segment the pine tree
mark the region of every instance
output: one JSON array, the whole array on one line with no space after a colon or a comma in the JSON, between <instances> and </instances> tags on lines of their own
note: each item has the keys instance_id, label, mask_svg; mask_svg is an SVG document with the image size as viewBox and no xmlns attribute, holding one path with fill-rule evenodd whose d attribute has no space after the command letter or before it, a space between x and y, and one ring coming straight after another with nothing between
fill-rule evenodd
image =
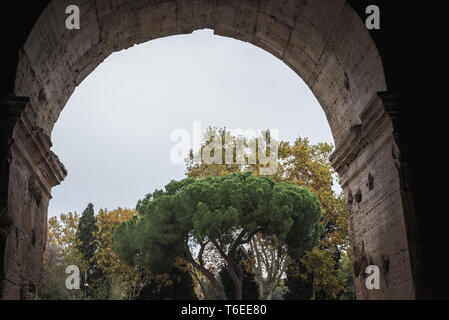
<instances>
[{"instance_id":1,"label":"pine tree","mask_svg":"<svg viewBox=\"0 0 449 320\"><path fill-rule=\"evenodd\" d=\"M109 297L111 285L111 281L110 277L104 274L98 266L94 256L98 249L98 245L94 234L98 231L96 218L94 211L94 205L90 202L82 214L78 224L77 241L78 239L77 247L84 257L89 267L85 271L86 279L88 286L85 290L86 296L85 298L96 299L106 299Z\"/></svg>"},{"instance_id":2,"label":"pine tree","mask_svg":"<svg viewBox=\"0 0 449 320\"><path fill-rule=\"evenodd\" d=\"M96 222L96 218L94 214L94 207L92 203L89 203L87 207L82 214L78 226L78 230L77 234L78 242L77 247L84 257L86 261L91 261L96 251L96 244L94 234L97 230Z\"/></svg>"},{"instance_id":3,"label":"pine tree","mask_svg":"<svg viewBox=\"0 0 449 320\"><path fill-rule=\"evenodd\" d=\"M136 300L197 300L194 290L194 283L191 274L188 269L188 266L184 263L177 263L169 273L159 276L152 277L151 279L140 292Z\"/></svg>"},{"instance_id":4,"label":"pine tree","mask_svg":"<svg viewBox=\"0 0 449 320\"><path fill-rule=\"evenodd\" d=\"M208 245L212 244L226 264L233 282L236 300L243 299L242 289L243 275L241 268L236 262L237 249L241 246L249 243L256 234L263 232L266 236L281 239L282 245L287 247L291 257L298 257L315 246L323 229L320 222L321 210L317 195L304 188L288 183L275 181L267 177L257 177L248 172L231 174L221 177L208 177L195 180L172 181L163 191L157 191L138 203L137 207L139 218L124 223L115 228L112 248L120 259L132 266L145 267L154 275L166 273L172 266L177 257L190 263L211 282L221 299L227 299L223 285L217 278L213 267L206 264L203 258Z\"/></svg>"},{"instance_id":5,"label":"pine tree","mask_svg":"<svg viewBox=\"0 0 449 320\"><path fill-rule=\"evenodd\" d=\"M313 275L309 275L308 279L304 279L301 275L306 273L307 269L303 264L300 259L295 259L297 260L292 262L286 273L287 277L285 284L288 288L288 292L285 293L283 297L286 300L311 300L314 294L313 289Z\"/></svg>"},{"instance_id":6,"label":"pine tree","mask_svg":"<svg viewBox=\"0 0 449 320\"><path fill-rule=\"evenodd\" d=\"M244 265L245 259L245 252L241 249L239 249L235 258L235 263L240 266L240 269L243 274L242 281L242 300L259 300L259 289L255 279L254 275L250 273ZM231 300L235 300L236 299L234 287L234 284L230 275L227 267L223 266L219 274L225 290L227 298Z\"/></svg>"}]
</instances>

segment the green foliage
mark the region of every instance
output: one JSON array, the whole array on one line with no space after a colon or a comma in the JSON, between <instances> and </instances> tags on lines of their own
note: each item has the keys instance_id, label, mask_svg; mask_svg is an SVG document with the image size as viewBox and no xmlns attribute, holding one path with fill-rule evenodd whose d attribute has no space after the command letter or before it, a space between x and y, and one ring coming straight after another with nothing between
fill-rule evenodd
<instances>
[{"instance_id":1,"label":"green foliage","mask_svg":"<svg viewBox=\"0 0 449 320\"><path fill-rule=\"evenodd\" d=\"M329 157L334 149L332 145L325 143L321 143L313 145L309 143L308 139L298 138L292 143L283 141L279 142L279 164L277 172L271 177L276 181L282 181L308 188L317 194L320 202L323 215L321 221L324 227L324 232L317 247L306 253L301 262L301 266L292 266L297 269L301 267L302 273L286 272L289 279L290 286L298 285L298 288L292 288L291 292L301 291L303 286L310 287L310 282L312 278L316 299L336 299L346 287L345 280L338 276L340 265L340 258L348 249L347 219L344 199L342 195L337 195L333 189L335 173L329 161ZM227 174L249 170L258 175L261 167L261 163L251 164L205 164L198 155L192 152L186 161L188 177L197 178L209 176L222 176ZM225 159L225 147L237 146L240 140L247 149L254 142L243 137L233 137L224 129L209 128L209 133L222 139L222 158ZM271 259L268 264L277 265L282 255ZM202 149L210 141L207 134L203 142ZM258 274L258 268L254 268L254 274ZM259 284L264 282L257 276ZM300 261L296 260L295 264Z\"/></svg>"},{"instance_id":2,"label":"green foliage","mask_svg":"<svg viewBox=\"0 0 449 320\"><path fill-rule=\"evenodd\" d=\"M300 276L308 271L307 270L303 263L298 259L292 263L288 269L287 274L287 278L285 284L288 288L283 297L287 300L311 300L313 297L313 275L306 278Z\"/></svg>"},{"instance_id":3,"label":"green foliage","mask_svg":"<svg viewBox=\"0 0 449 320\"><path fill-rule=\"evenodd\" d=\"M137 203L137 215L120 209L95 216L93 205L89 204L80 219L75 215L61 216L61 222L50 218L45 261L44 284L39 286L39 297L46 299L109 299L113 297L133 299L191 299L193 292L192 275L178 266L180 259L189 263L189 271L195 278L199 295L208 298L257 299L262 291L260 284L266 285L274 298L281 298L281 290L285 299L350 299L354 297L351 264L347 253L347 223L343 196L337 196L332 189L334 173L327 158L334 148L327 144L310 145L307 139L298 139L293 143L281 142L279 146L279 171L272 178L258 177L260 165L209 165L198 163L191 156L187 173L190 178L180 181L173 181L162 190L157 190ZM292 261L285 281L268 276L266 272L254 284L254 252L247 251L247 258L238 248L248 249L255 239L262 239L264 245L269 245L268 240L275 239L275 244L271 249L282 249L283 253L291 256L286 265ZM80 265L82 278L88 269L89 295L83 297L83 291L69 292L65 287L65 267L70 264ZM267 259L267 268L277 265L278 259ZM253 174L243 172L249 169Z\"/></svg>"},{"instance_id":4,"label":"green foliage","mask_svg":"<svg viewBox=\"0 0 449 320\"><path fill-rule=\"evenodd\" d=\"M94 257L98 249L98 242L95 235L98 231L97 222L95 215L93 203L89 203L87 207L83 212L79 220L77 232L77 247L84 257L84 258L87 263L87 267L84 271L84 275L87 275L87 279L88 286L85 291L85 299L97 299L104 300L108 298L110 294L111 284L112 278L108 275L103 273L96 260Z\"/></svg>"},{"instance_id":5,"label":"green foliage","mask_svg":"<svg viewBox=\"0 0 449 320\"><path fill-rule=\"evenodd\" d=\"M95 218L96 222L96 228L90 228L94 230L92 243L96 243L95 255L87 261L79 249L83 247L79 237L80 233L80 225L80 216L76 213L61 214L60 217L53 217L49 219L48 224L46 248L44 255L43 273L38 288L38 298L46 300L83 300L88 299L95 300L118 299L133 299L142 287L151 277L147 272L126 266L112 251L112 236L115 226L134 217L135 211L120 208L110 211L101 209ZM65 271L68 265L79 266L81 279L80 290L68 290L65 285L68 276ZM91 220L93 207L89 206L86 212ZM83 286L86 273L89 286L85 291Z\"/></svg>"},{"instance_id":6,"label":"green foliage","mask_svg":"<svg viewBox=\"0 0 449 320\"><path fill-rule=\"evenodd\" d=\"M113 235L112 250L116 253L120 253L119 258L125 263L129 265L134 265L134 260L138 252L138 242L139 240L137 228L137 215L131 219L118 225L115 229ZM121 241L114 241L114 239L121 239Z\"/></svg>"},{"instance_id":7,"label":"green foliage","mask_svg":"<svg viewBox=\"0 0 449 320\"><path fill-rule=\"evenodd\" d=\"M77 245L78 250L83 254L85 260L90 261L93 257L95 253L97 248L95 239L94 234L97 231L96 220L94 213L94 207L92 203L89 203L87 208L86 208L80 217L77 232L77 237L79 241Z\"/></svg>"},{"instance_id":8,"label":"green foliage","mask_svg":"<svg viewBox=\"0 0 449 320\"><path fill-rule=\"evenodd\" d=\"M42 300L77 300L83 298L83 291L72 291L67 289L65 285L65 280L67 276L65 272L68 265L75 265L82 269L86 269L87 263L77 248L77 230L79 222L79 217L77 213L69 213L67 214L62 214L58 217L53 217L49 219L47 227L47 237L46 248L43 258L43 271L38 288L38 298Z\"/></svg>"},{"instance_id":9,"label":"green foliage","mask_svg":"<svg viewBox=\"0 0 449 320\"><path fill-rule=\"evenodd\" d=\"M136 300L197 300L194 290L194 284L191 275L186 266L176 266L167 274L162 277L152 277L151 279L144 287L136 298Z\"/></svg>"},{"instance_id":10,"label":"green foliage","mask_svg":"<svg viewBox=\"0 0 449 320\"><path fill-rule=\"evenodd\" d=\"M250 173L237 173L221 177L208 177L198 180L188 179L178 182L173 181L162 191L158 190L141 201L137 206L139 217L123 224L116 228L113 238L113 249L122 260L130 264L145 267L155 274L170 272L175 259L179 257L194 264L219 288L220 286L212 276L201 264L202 256L196 261L192 258L191 245L196 244L202 247L212 242L233 270L233 263L238 246L249 242L256 233L274 236L287 244L289 252L292 256L299 256L315 245L322 231L322 227L320 223L321 211L317 196L306 189L284 182L277 183L271 178L254 176Z\"/></svg>"},{"instance_id":11,"label":"green foliage","mask_svg":"<svg viewBox=\"0 0 449 320\"><path fill-rule=\"evenodd\" d=\"M103 275L103 283L98 283L102 287L109 290L97 293L103 295L105 293L109 294L108 299L121 299L119 298L133 299L137 293L150 277L145 271L130 267L123 263L114 253L112 249L112 236L115 228L122 223L132 219L137 211L122 208L118 208L112 211L101 209L96 216L98 231L94 234L98 247L94 257L94 263Z\"/></svg>"},{"instance_id":12,"label":"green foliage","mask_svg":"<svg viewBox=\"0 0 449 320\"><path fill-rule=\"evenodd\" d=\"M346 280L346 283L345 288L341 294L339 298L341 300L355 300L354 279L351 262L349 254L345 254L340 261L340 264L338 276Z\"/></svg>"}]
</instances>

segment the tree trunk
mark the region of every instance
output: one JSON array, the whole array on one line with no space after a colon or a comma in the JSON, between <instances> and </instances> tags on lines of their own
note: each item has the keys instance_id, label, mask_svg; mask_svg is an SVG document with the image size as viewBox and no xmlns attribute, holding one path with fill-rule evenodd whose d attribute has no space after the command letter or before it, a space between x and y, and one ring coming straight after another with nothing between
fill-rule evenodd
<instances>
[{"instance_id":1,"label":"tree trunk","mask_svg":"<svg viewBox=\"0 0 449 320\"><path fill-rule=\"evenodd\" d=\"M243 300L242 293L242 282L243 282L241 278L239 278L236 272L234 263L229 263L228 261L228 265L229 273L234 284L235 290L235 296L236 300Z\"/></svg>"},{"instance_id":2,"label":"tree trunk","mask_svg":"<svg viewBox=\"0 0 449 320\"><path fill-rule=\"evenodd\" d=\"M224 288L220 282L210 273L205 274L204 272L202 273L209 279L216 290L217 290L221 300L227 300L226 294Z\"/></svg>"},{"instance_id":3,"label":"tree trunk","mask_svg":"<svg viewBox=\"0 0 449 320\"><path fill-rule=\"evenodd\" d=\"M262 281L259 280L258 289L259 287L259 300L263 300L264 296L264 290Z\"/></svg>"}]
</instances>

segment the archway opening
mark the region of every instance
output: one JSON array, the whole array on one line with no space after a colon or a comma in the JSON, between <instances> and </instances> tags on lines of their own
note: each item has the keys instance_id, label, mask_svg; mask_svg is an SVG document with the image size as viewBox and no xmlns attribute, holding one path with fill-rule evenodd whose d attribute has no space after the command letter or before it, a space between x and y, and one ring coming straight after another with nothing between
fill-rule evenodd
<instances>
[{"instance_id":1,"label":"archway opening","mask_svg":"<svg viewBox=\"0 0 449 320\"><path fill-rule=\"evenodd\" d=\"M414 298L413 274L401 195L400 181L395 161L399 156L391 121L385 111L384 100L389 98L379 93L386 90L382 61L375 45L360 18L346 1L325 0L280 2L262 1L134 1L118 2L85 0L78 3L84 26L79 30L67 30L65 25L67 1L52 1L36 23L22 50L15 81L15 93L19 97L13 104L23 111L14 133L15 143L9 169L10 180L8 210L11 221L5 244L5 261L9 261L3 282L7 284L12 295L23 296L38 274L30 266L39 265L45 237L44 226L52 187L60 183L65 175L64 168L50 149L50 136L59 115L75 88L110 54L140 43L171 35L190 33L195 30L209 28L217 34L249 42L273 54L293 69L311 89L326 114L337 148L331 159L342 180L342 186L349 204L348 208L354 271L358 296L365 298ZM371 262L383 267L382 289L372 292L365 287L365 267ZM22 273L23 283L16 283L17 273ZM30 247L28 239L36 239ZM27 253L18 256L17 251ZM16 269L19 264L24 270ZM30 204L23 208L22 203Z\"/></svg>"},{"instance_id":2,"label":"archway opening","mask_svg":"<svg viewBox=\"0 0 449 320\"><path fill-rule=\"evenodd\" d=\"M80 213L91 197L97 199L99 207L134 207L138 198L174 179L178 180L185 177L185 164L172 164L170 158L170 151L178 141L170 141L170 134L177 129L186 129L193 135L194 121L200 121L203 131L208 127L248 130L277 129L282 140L292 142L299 136L308 138L311 144L322 142L335 144L324 113L314 95L300 77L279 60L261 49L232 39L215 36L208 30L195 32L191 35L170 37L152 41L112 55L101 64L73 93L56 124L52 134L53 152L58 155L68 171L68 175L62 184L53 188L49 209L49 216L75 209ZM100 193L90 194L88 189L95 189Z\"/></svg>"},{"instance_id":3,"label":"archway opening","mask_svg":"<svg viewBox=\"0 0 449 320\"><path fill-rule=\"evenodd\" d=\"M171 134L180 129L190 130L193 141L193 127L200 122L203 135L208 127L234 129L242 129L247 132L268 129L278 131L278 140L302 148L307 147L307 151L292 151L283 157L305 162L307 157L320 169L313 169L304 164L296 165L297 177L287 176L287 165L283 169L285 180L304 187L315 188L321 199L333 198L335 202L342 201L341 188L327 159L333 149L333 139L325 114L310 89L293 70L264 50L233 39L216 36L208 29L191 34L159 39L111 55L90 74L73 93L58 120L52 132L53 152L57 153L69 172L63 183L53 189L48 213L50 218L45 265L47 283L42 281L40 298L50 298L54 291L50 280L60 271L49 256L61 249L54 245L62 235L54 231L78 220L89 202L95 205L97 230L103 230L106 220L129 218L130 212L145 195L163 187L170 181L184 179L189 173L185 163L173 163L170 154L177 141L170 141ZM348 253L347 222L331 226L338 215L343 219L346 214L344 208L327 213L332 203L324 203L323 224L344 240L333 244L341 247L336 251L335 272L321 276L321 281L345 273L340 279L327 287L317 284L306 289L303 298L316 291L316 297L327 298L353 297L352 282L343 284L352 271L343 262ZM280 284L263 297L285 298L287 288L285 284L288 272L284 270L280 276ZM92 288L91 299L118 298L125 296L126 284L114 289L108 284L109 296L99 296ZM102 244L94 261L105 252L112 253L110 243L96 235L92 239ZM73 240L67 235L80 232L77 225L65 229L67 241L63 246L75 250ZM295 289L291 283L289 299L300 298L295 293ZM340 287L335 295L330 287L338 282ZM212 298L200 290L198 294L203 298ZM118 259L115 254L101 260L108 260ZM307 174L311 175L307 180L300 177ZM104 271L113 274L108 268L103 265ZM188 159L188 151L180 157ZM81 262L69 261L82 266ZM218 262L214 268L221 268Z\"/></svg>"}]
</instances>

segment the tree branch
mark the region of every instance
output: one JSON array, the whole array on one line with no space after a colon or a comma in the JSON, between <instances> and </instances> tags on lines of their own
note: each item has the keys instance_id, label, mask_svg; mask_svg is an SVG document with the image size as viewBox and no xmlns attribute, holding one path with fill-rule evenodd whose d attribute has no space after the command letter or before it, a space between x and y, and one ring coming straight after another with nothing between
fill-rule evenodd
<instances>
[{"instance_id":1,"label":"tree branch","mask_svg":"<svg viewBox=\"0 0 449 320\"><path fill-rule=\"evenodd\" d=\"M216 240L211 240L212 244L213 243L217 250L223 258L227 261L228 261L228 256L224 251L222 247L220 246Z\"/></svg>"}]
</instances>

